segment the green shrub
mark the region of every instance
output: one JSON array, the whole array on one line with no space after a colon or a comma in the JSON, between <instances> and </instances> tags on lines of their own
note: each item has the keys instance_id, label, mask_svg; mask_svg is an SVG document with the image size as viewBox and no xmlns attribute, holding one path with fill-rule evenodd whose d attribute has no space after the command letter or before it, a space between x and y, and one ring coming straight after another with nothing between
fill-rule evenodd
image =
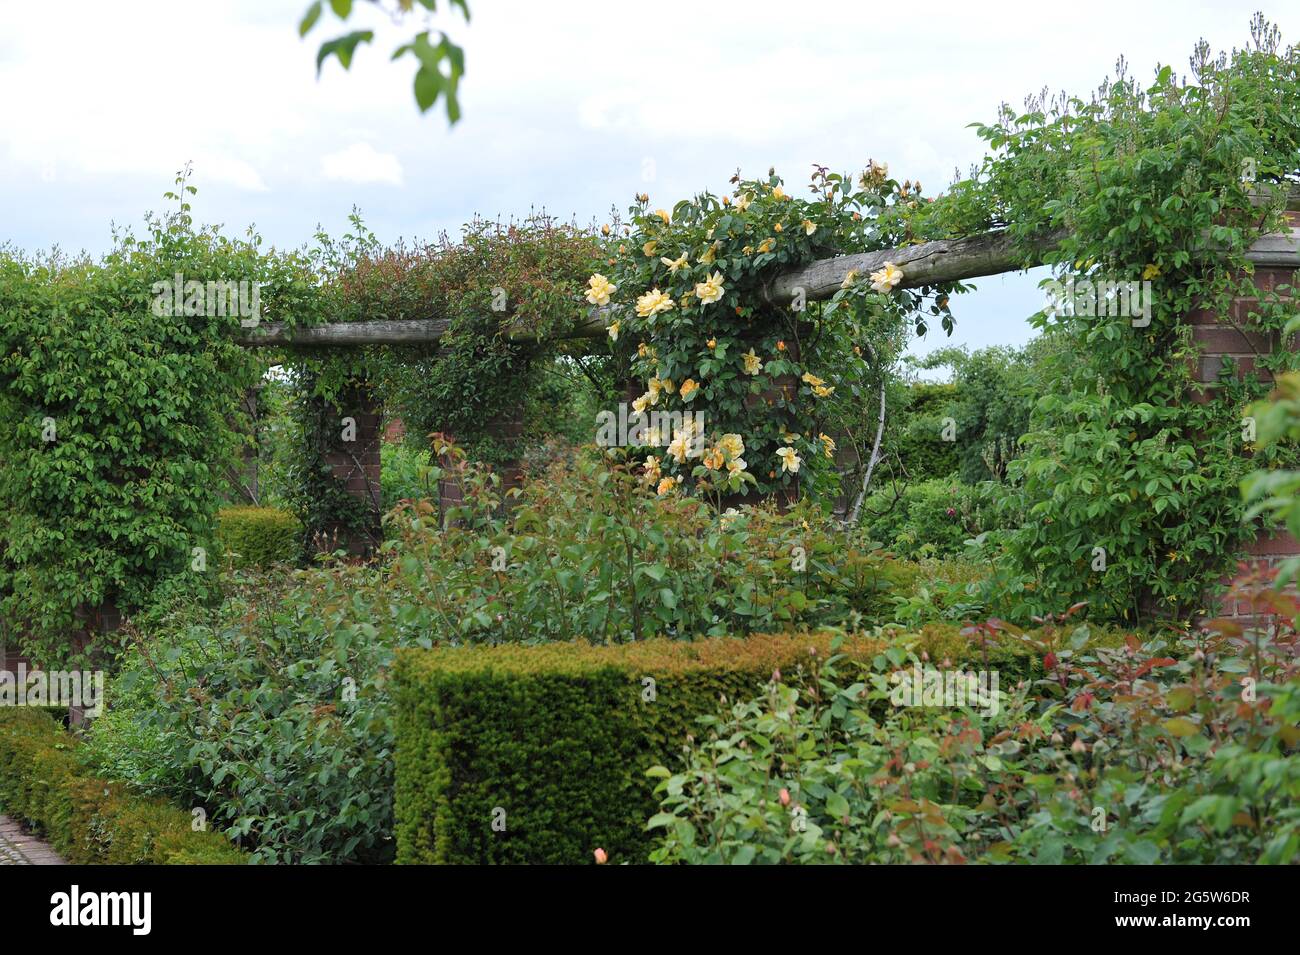
<instances>
[{"instance_id":1,"label":"green shrub","mask_svg":"<svg viewBox=\"0 0 1300 955\"><path fill-rule=\"evenodd\" d=\"M1286 627L1279 639L1264 638L1264 666L1251 645L1214 638L1209 645L1223 654L1210 664L1204 636L1142 643L1134 637L1109 648L1085 632L1034 635L1029 647L1054 646L1055 664L1040 680L1017 680L998 665L997 707L988 692L972 702L906 699L892 673L922 665L917 655L892 646L869 662L829 660L811 688L769 683L764 693L737 700L722 716L705 715L680 769L656 768L662 810L649 821L662 840L654 861L684 863L958 863L962 862L1195 864L1288 863L1300 857L1300 760L1297 756L1300 680L1291 664L1294 633ZM1261 680L1258 701L1242 691L1246 672Z\"/></svg>"},{"instance_id":2,"label":"green shrub","mask_svg":"<svg viewBox=\"0 0 1300 955\"><path fill-rule=\"evenodd\" d=\"M986 533L994 533L1018 527L1023 519L1019 493L1015 488L991 482L968 486L953 478L930 480L907 485L898 496L889 486L879 489L864 501L860 522L860 532L865 540L876 542L902 557L958 555L965 550L967 541Z\"/></svg>"},{"instance_id":3,"label":"green shrub","mask_svg":"<svg viewBox=\"0 0 1300 955\"><path fill-rule=\"evenodd\" d=\"M380 449L381 461L381 499L389 505L393 505L405 499L438 498L438 482L432 471L431 450L404 443L383 442Z\"/></svg>"},{"instance_id":4,"label":"green shrub","mask_svg":"<svg viewBox=\"0 0 1300 955\"><path fill-rule=\"evenodd\" d=\"M751 696L779 668L796 679L812 649L827 656L831 636L758 636L691 643L655 640L606 648L578 643L399 651L396 669L395 712L397 748L395 808L399 863L573 863L591 861L594 849L603 848L614 862L645 863L653 842L643 829L654 804L647 768L671 760L695 727L695 717L717 711L721 697ZM842 652L865 656L879 650L880 641L861 638L847 642Z\"/></svg>"},{"instance_id":5,"label":"green shrub","mask_svg":"<svg viewBox=\"0 0 1300 955\"><path fill-rule=\"evenodd\" d=\"M73 864L242 864L250 859L217 832L194 831L192 814L164 801L132 795L121 783L110 783L86 774L78 758L76 743L49 714L26 708L0 708L0 811L42 829L58 852Z\"/></svg>"},{"instance_id":6,"label":"green shrub","mask_svg":"<svg viewBox=\"0 0 1300 955\"><path fill-rule=\"evenodd\" d=\"M249 506L231 506L218 511L218 538L225 553L233 556L234 566L242 568L254 567L265 568L275 563L296 560L300 549L301 524L292 513L277 508Z\"/></svg>"}]
</instances>

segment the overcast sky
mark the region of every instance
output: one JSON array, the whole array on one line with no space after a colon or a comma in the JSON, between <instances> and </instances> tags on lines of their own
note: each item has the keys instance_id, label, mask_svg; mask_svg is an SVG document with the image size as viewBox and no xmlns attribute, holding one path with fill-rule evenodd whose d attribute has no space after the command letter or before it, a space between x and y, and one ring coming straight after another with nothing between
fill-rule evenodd
<instances>
[{"instance_id":1,"label":"overcast sky","mask_svg":"<svg viewBox=\"0 0 1300 955\"><path fill-rule=\"evenodd\" d=\"M350 23L377 29L377 43L360 51L349 74L331 60L318 82L313 58L319 40L345 31L328 11L306 41L296 35L306 0L0 0L0 237L22 248L103 251L110 245L110 223L138 224L144 211L158 208L178 166L194 160L198 218L241 231L251 223L275 246L304 245L319 224L338 234L355 204L382 239L423 238L458 226L475 213L508 218L541 209L586 223L644 190L662 207L706 187L718 193L737 166L754 176L774 164L789 184L802 188L813 162L855 171L870 157L886 161L897 178L920 178L931 195L980 158L983 146L967 124L992 119L998 104L1044 88L1083 94L1095 88L1123 53L1140 78L1161 62L1185 72L1188 53L1202 35L1218 49L1244 45L1258 0L1190 0L1075 2L782 3L765 0L470 0L472 22L445 12L434 19L466 48L462 122L450 130L440 108L421 117L411 96L412 60L389 62L391 50L415 31L414 20L396 30L380 10L360 1ZM1022 344L1031 334L1023 318L1041 305L1033 276L981 280L978 292L956 301L959 344ZM1300 8L1268 0L1263 12L1280 23L1285 42L1295 42ZM934 330L920 351L946 343Z\"/></svg>"}]
</instances>

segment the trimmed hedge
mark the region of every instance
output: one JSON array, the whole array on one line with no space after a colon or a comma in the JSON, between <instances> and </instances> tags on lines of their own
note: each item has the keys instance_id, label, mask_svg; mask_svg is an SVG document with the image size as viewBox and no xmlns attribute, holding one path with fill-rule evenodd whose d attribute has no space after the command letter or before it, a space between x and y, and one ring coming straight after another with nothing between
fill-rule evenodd
<instances>
[{"instance_id":1,"label":"trimmed hedge","mask_svg":"<svg viewBox=\"0 0 1300 955\"><path fill-rule=\"evenodd\" d=\"M613 862L646 862L653 840L643 829L655 806L649 766L669 762L701 715L718 711L723 694L729 699L755 694L779 667L788 679L808 680L811 648L824 660L829 654L830 634L799 636L758 636L687 642L660 640L604 647L580 643L401 650L396 667L396 830L398 863L579 863L592 861L594 848L605 848ZM838 652L863 659L882 650L880 640L848 639Z\"/></svg>"},{"instance_id":2,"label":"trimmed hedge","mask_svg":"<svg viewBox=\"0 0 1300 955\"><path fill-rule=\"evenodd\" d=\"M234 506L221 509L218 513L217 535L224 553L233 554L235 566L241 568L265 568L279 562L295 561L300 553L301 524L291 512L271 507Z\"/></svg>"},{"instance_id":3,"label":"trimmed hedge","mask_svg":"<svg viewBox=\"0 0 1300 955\"><path fill-rule=\"evenodd\" d=\"M124 786L87 775L75 755L76 742L48 713L24 707L0 708L0 811L40 828L63 857L73 864L246 864L250 858L217 832L193 832L190 814L162 800L145 798L129 793Z\"/></svg>"}]
</instances>

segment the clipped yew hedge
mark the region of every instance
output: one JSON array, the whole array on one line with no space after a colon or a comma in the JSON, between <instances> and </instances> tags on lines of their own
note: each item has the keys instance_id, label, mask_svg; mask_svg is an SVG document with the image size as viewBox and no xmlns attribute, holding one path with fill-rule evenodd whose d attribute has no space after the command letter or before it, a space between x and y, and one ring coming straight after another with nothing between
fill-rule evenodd
<instances>
[{"instance_id":1,"label":"clipped yew hedge","mask_svg":"<svg viewBox=\"0 0 1300 955\"><path fill-rule=\"evenodd\" d=\"M0 811L40 829L61 855L73 864L244 864L249 857L217 832L193 832L191 814L162 800L139 797L127 791L124 786L87 775L74 754L76 742L48 712L22 707L0 708Z\"/></svg>"},{"instance_id":2,"label":"clipped yew hedge","mask_svg":"<svg viewBox=\"0 0 1300 955\"><path fill-rule=\"evenodd\" d=\"M814 679L814 661L832 655L833 634L759 635L688 642L657 639L613 646L567 643L399 650L395 667L395 830L398 864L588 863L597 847L605 850L611 862L646 863L653 841L644 829L657 804L646 770L655 764L673 765L687 735L697 730L697 716L719 712L721 701L752 698L779 668L785 682L808 686ZM981 666L982 651L954 625L931 625L916 633L886 638L847 638L834 652L865 661L904 641L936 663L944 659L967 668ZM1002 641L989 650L988 663L999 671L1002 687L1043 674L1040 655L1021 641ZM1119 631L1097 631L1087 643L1111 645L1123 639Z\"/></svg>"},{"instance_id":3,"label":"clipped yew hedge","mask_svg":"<svg viewBox=\"0 0 1300 955\"><path fill-rule=\"evenodd\" d=\"M656 806L647 768L668 761L695 727L696 716L718 710L720 699L754 695L776 668L788 679L809 680L814 650L823 660L830 652L830 634L806 636L757 636L688 642L657 640L614 646L567 643L400 651L396 667L396 830L398 863L589 863L597 846L606 850L612 862L646 862L652 844L643 827ZM882 650L882 641L859 638L846 641L838 652L863 659Z\"/></svg>"},{"instance_id":4,"label":"clipped yew hedge","mask_svg":"<svg viewBox=\"0 0 1300 955\"><path fill-rule=\"evenodd\" d=\"M217 535L224 552L233 555L235 566L242 568L266 568L276 563L294 561L299 557L302 527L296 516L288 511L272 507L248 506L223 507L217 514Z\"/></svg>"}]
</instances>

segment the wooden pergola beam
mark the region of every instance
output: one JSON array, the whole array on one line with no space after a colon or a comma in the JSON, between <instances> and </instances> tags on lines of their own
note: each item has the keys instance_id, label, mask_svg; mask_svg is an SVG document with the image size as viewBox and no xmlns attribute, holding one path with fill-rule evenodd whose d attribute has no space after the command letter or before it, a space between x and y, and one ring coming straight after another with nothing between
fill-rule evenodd
<instances>
[{"instance_id":1,"label":"wooden pergola beam","mask_svg":"<svg viewBox=\"0 0 1300 955\"><path fill-rule=\"evenodd\" d=\"M912 288L1013 272L1028 266L1014 251L1011 237L1004 231L956 239L947 239L882 251L834 257L815 262L777 277L766 290L769 302L787 304L801 292L807 302L828 299L839 289L850 270L863 277L891 262L905 272L899 287ZM245 346L350 347L369 345L416 345L437 343L450 327L447 318L429 318L333 323L291 330L279 323L268 323L246 331L237 341ZM1259 266L1300 267L1300 228L1285 234L1263 236L1246 255ZM602 335L608 322L606 309L593 309L560 338L587 338ZM1040 256L1061 241L1062 232L1047 234L1033 245ZM524 341L535 337L523 329L516 337Z\"/></svg>"}]
</instances>

